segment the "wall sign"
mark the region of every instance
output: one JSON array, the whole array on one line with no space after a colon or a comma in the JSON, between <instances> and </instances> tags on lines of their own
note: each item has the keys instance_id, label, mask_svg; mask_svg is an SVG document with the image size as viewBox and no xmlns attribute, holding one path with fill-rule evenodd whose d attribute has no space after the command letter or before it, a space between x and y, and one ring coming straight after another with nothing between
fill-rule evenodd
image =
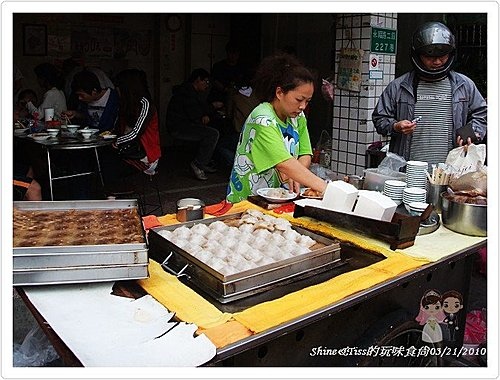
<instances>
[{"instance_id":1,"label":"wall sign","mask_svg":"<svg viewBox=\"0 0 500 380\"><path fill-rule=\"evenodd\" d=\"M24 24L23 27L23 54L27 56L43 56L47 55L47 29L46 25L42 24Z\"/></svg>"},{"instance_id":2,"label":"wall sign","mask_svg":"<svg viewBox=\"0 0 500 380\"><path fill-rule=\"evenodd\" d=\"M340 57L337 78L337 88L353 91L360 92L361 87L362 69L362 61L364 52L362 49L352 48L342 48L339 57Z\"/></svg>"},{"instance_id":3,"label":"wall sign","mask_svg":"<svg viewBox=\"0 0 500 380\"><path fill-rule=\"evenodd\" d=\"M378 53L395 55L397 46L397 31L394 29L371 27L371 53Z\"/></svg>"}]
</instances>

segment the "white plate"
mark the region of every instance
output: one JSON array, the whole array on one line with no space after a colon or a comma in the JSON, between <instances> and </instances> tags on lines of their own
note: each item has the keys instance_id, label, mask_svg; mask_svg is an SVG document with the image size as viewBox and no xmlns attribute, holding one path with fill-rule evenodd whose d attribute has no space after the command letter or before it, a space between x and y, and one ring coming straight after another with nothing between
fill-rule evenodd
<instances>
[{"instance_id":1,"label":"white plate","mask_svg":"<svg viewBox=\"0 0 500 380\"><path fill-rule=\"evenodd\" d=\"M304 188L301 192L301 194L300 192L301 197L305 198L314 199L323 199L323 197L322 196L318 196L304 195L305 191L309 190L311 188Z\"/></svg>"},{"instance_id":2,"label":"white plate","mask_svg":"<svg viewBox=\"0 0 500 380\"><path fill-rule=\"evenodd\" d=\"M109 134L101 136L105 139L113 139L117 137L117 135L113 134Z\"/></svg>"},{"instance_id":3,"label":"white plate","mask_svg":"<svg viewBox=\"0 0 500 380\"><path fill-rule=\"evenodd\" d=\"M48 139L51 136L47 133L34 133L27 136L30 137L34 139L35 140L39 141Z\"/></svg>"},{"instance_id":4,"label":"white plate","mask_svg":"<svg viewBox=\"0 0 500 380\"><path fill-rule=\"evenodd\" d=\"M25 134L25 132L30 128L17 128L19 129L14 129L14 135L19 135L17 136Z\"/></svg>"},{"instance_id":5,"label":"white plate","mask_svg":"<svg viewBox=\"0 0 500 380\"><path fill-rule=\"evenodd\" d=\"M257 194L265 198L268 202L280 203L289 201L297 197L297 193L290 193L287 189L277 188L262 188L257 190ZM279 196L277 194L278 192Z\"/></svg>"}]
</instances>

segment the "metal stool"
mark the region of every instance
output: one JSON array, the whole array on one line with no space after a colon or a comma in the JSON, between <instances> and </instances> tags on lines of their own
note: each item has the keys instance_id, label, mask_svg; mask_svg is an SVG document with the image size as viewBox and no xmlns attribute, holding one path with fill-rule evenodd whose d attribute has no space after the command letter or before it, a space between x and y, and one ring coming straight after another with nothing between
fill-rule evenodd
<instances>
[{"instance_id":1,"label":"metal stool","mask_svg":"<svg viewBox=\"0 0 500 380\"><path fill-rule=\"evenodd\" d=\"M149 175L141 172L142 178L142 191L138 192L137 196L139 208L139 213L143 216L155 213L156 211L160 210L161 214L160 215L164 214L162 201L157 176L157 171L155 174ZM157 199L157 201L148 201L148 196L147 191L151 186L156 194L151 195Z\"/></svg>"}]
</instances>

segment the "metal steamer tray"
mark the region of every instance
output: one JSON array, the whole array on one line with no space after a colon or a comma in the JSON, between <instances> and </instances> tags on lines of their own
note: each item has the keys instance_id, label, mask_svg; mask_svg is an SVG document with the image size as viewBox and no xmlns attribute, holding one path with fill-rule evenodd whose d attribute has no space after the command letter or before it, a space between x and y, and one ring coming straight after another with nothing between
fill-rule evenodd
<instances>
[{"instance_id":1,"label":"metal steamer tray","mask_svg":"<svg viewBox=\"0 0 500 380\"><path fill-rule=\"evenodd\" d=\"M210 224L218 220L239 219L243 213L239 213L220 217L188 222L169 226L157 227L150 230L148 235L149 245L149 256L161 264L164 270L186 281L217 300L221 303L227 303L269 290L277 286L282 285L288 282L306 278L330 269L338 264L340 260L340 243L305 229L299 227L291 226L294 230L303 235L308 235L323 247L297 256L241 272L229 275L222 274L190 254L159 234L161 230L173 230L182 226L189 228L198 223Z\"/></svg>"},{"instance_id":2,"label":"metal steamer tray","mask_svg":"<svg viewBox=\"0 0 500 380\"><path fill-rule=\"evenodd\" d=\"M13 286L95 282L148 278L148 249L143 231L142 242L132 243L87 245L13 247ZM137 200L93 200L91 201L46 201L14 202L14 207L20 210L33 211L106 210L129 209L137 209ZM60 228L64 231L64 221L60 221ZM139 218L136 223L142 224Z\"/></svg>"}]
</instances>

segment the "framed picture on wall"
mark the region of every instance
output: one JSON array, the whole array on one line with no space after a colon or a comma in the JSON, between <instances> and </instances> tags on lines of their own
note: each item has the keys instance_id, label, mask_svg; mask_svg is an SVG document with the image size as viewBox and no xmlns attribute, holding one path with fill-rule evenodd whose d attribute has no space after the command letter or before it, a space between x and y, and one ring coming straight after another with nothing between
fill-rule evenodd
<instances>
[{"instance_id":1,"label":"framed picture on wall","mask_svg":"<svg viewBox=\"0 0 500 380\"><path fill-rule=\"evenodd\" d=\"M29 56L43 56L47 55L47 29L46 25L40 24L24 24L23 27L23 54Z\"/></svg>"}]
</instances>

